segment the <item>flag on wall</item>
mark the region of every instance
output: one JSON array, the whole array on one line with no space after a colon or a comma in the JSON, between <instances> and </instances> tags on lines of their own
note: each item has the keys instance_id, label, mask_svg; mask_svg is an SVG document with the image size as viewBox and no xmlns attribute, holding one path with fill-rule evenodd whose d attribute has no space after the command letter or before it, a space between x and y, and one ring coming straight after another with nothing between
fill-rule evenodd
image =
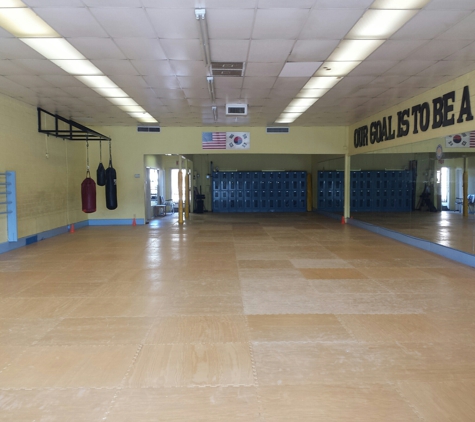
<instances>
[{"instance_id":1,"label":"flag on wall","mask_svg":"<svg viewBox=\"0 0 475 422\"><path fill-rule=\"evenodd\" d=\"M216 149L237 150L241 150L250 149L250 132L202 132L202 149Z\"/></svg>"},{"instance_id":2,"label":"flag on wall","mask_svg":"<svg viewBox=\"0 0 475 422\"><path fill-rule=\"evenodd\" d=\"M202 132L202 149L226 149L226 132Z\"/></svg>"},{"instance_id":3,"label":"flag on wall","mask_svg":"<svg viewBox=\"0 0 475 422\"><path fill-rule=\"evenodd\" d=\"M446 147L449 148L458 148L456 147L464 148L468 148L470 144L470 132L466 133L461 133L453 135L447 136L446 139Z\"/></svg>"},{"instance_id":4,"label":"flag on wall","mask_svg":"<svg viewBox=\"0 0 475 422\"><path fill-rule=\"evenodd\" d=\"M470 132L470 148L475 148L475 131L471 131L473 132Z\"/></svg>"},{"instance_id":5,"label":"flag on wall","mask_svg":"<svg viewBox=\"0 0 475 422\"><path fill-rule=\"evenodd\" d=\"M226 150L239 150L250 149L250 132L226 132Z\"/></svg>"}]
</instances>

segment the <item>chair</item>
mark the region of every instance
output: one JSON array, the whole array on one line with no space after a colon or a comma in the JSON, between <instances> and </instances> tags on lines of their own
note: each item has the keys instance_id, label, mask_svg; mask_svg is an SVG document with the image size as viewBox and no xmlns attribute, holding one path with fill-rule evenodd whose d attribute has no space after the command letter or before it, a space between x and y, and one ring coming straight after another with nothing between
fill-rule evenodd
<instances>
[{"instance_id":1,"label":"chair","mask_svg":"<svg viewBox=\"0 0 475 422\"><path fill-rule=\"evenodd\" d=\"M154 212L154 217L162 216L166 216L166 205L163 200L163 198L161 195L159 198L159 204L153 206Z\"/></svg>"},{"instance_id":2,"label":"chair","mask_svg":"<svg viewBox=\"0 0 475 422\"><path fill-rule=\"evenodd\" d=\"M167 206L170 207L170 212L173 214L175 211L175 204L173 200L171 199L169 199L165 200L163 196L160 196L160 203L164 205L165 207L165 216L166 214L166 208Z\"/></svg>"}]
</instances>

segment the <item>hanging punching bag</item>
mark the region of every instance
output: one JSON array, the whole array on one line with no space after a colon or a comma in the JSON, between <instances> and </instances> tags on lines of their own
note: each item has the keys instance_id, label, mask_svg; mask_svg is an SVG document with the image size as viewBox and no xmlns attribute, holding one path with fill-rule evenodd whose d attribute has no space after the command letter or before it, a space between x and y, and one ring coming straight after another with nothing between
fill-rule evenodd
<instances>
[{"instance_id":1,"label":"hanging punching bag","mask_svg":"<svg viewBox=\"0 0 475 422\"><path fill-rule=\"evenodd\" d=\"M96 172L97 178L96 176L98 186L105 186L106 182L106 171L102 163L102 149L101 140L100 142L100 162Z\"/></svg>"},{"instance_id":2,"label":"hanging punching bag","mask_svg":"<svg viewBox=\"0 0 475 422\"><path fill-rule=\"evenodd\" d=\"M90 176L90 173L88 169L85 180L81 184L82 212L88 213L92 213L96 211L96 184Z\"/></svg>"},{"instance_id":3,"label":"hanging punching bag","mask_svg":"<svg viewBox=\"0 0 475 422\"><path fill-rule=\"evenodd\" d=\"M116 209L118 204L117 203L117 195L116 174L116 170L112 166L112 159L109 162L109 167L107 168L105 173L106 177L105 191L106 195L106 205L107 209L112 210Z\"/></svg>"}]
</instances>

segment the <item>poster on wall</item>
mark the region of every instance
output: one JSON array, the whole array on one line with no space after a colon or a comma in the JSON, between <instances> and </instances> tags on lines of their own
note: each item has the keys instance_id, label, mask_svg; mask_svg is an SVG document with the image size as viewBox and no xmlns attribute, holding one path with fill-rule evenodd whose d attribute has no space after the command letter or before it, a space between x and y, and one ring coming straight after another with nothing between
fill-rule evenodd
<instances>
[{"instance_id":1,"label":"poster on wall","mask_svg":"<svg viewBox=\"0 0 475 422\"><path fill-rule=\"evenodd\" d=\"M243 150L250 149L250 132L202 132L202 149L215 149L238 150Z\"/></svg>"},{"instance_id":2,"label":"poster on wall","mask_svg":"<svg viewBox=\"0 0 475 422\"><path fill-rule=\"evenodd\" d=\"M475 130L470 132L466 132L452 135L446 137L446 148L475 148Z\"/></svg>"}]
</instances>

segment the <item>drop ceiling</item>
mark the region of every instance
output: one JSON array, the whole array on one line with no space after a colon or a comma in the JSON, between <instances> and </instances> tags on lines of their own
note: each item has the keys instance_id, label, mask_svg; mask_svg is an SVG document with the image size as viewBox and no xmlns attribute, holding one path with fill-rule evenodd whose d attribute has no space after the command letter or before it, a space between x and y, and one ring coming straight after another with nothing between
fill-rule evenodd
<instances>
[{"instance_id":1,"label":"drop ceiling","mask_svg":"<svg viewBox=\"0 0 475 422\"><path fill-rule=\"evenodd\" d=\"M370 6L374 0L73 0L22 0L36 13L157 120L161 126L190 126L217 125L274 126L275 120L308 81L308 77L279 77L287 62L324 62L347 33ZM432 0L396 33L301 116L290 126L349 125L390 106L394 105L475 69L475 0ZM87 125L136 125L137 121L0 27L0 93ZM214 80L218 121L214 121L212 106L207 84L208 69L205 65L195 13L196 7L205 8L210 44L211 61L216 62L244 62L244 77L215 76ZM249 115L240 117L225 116L225 103L249 104Z\"/></svg>"}]
</instances>

